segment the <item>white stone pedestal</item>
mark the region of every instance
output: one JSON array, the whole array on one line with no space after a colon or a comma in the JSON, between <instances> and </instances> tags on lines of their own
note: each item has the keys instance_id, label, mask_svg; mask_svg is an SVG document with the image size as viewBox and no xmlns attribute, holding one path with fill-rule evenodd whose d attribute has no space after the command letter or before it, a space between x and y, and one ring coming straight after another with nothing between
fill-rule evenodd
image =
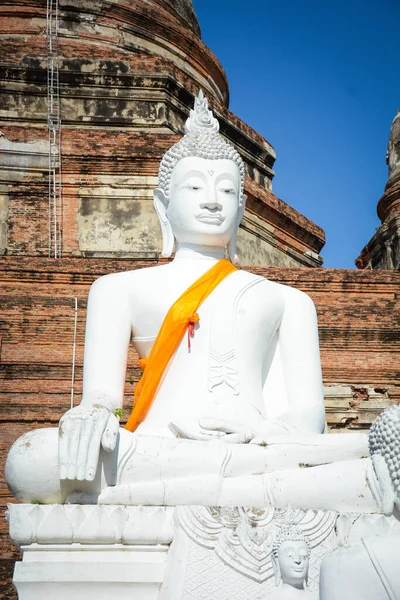
<instances>
[{"instance_id":1,"label":"white stone pedestal","mask_svg":"<svg viewBox=\"0 0 400 600\"><path fill-rule=\"evenodd\" d=\"M57 600L112 600L114 597L119 600L158 600L160 590L163 580L168 546L130 546L122 547L117 545L110 547L98 545L94 549L88 545L80 545L76 547L60 545L43 545L33 544L29 546L22 546L23 560L16 563L13 580L18 593L19 600L41 600L53 598Z\"/></svg>"},{"instance_id":2,"label":"white stone pedestal","mask_svg":"<svg viewBox=\"0 0 400 600\"><path fill-rule=\"evenodd\" d=\"M173 508L159 507L91 506L67 505L21 505L9 505L8 516L11 540L22 550L22 561L16 563L13 580L20 600L113 600L158 600L165 572L167 554L173 535Z\"/></svg>"},{"instance_id":3,"label":"white stone pedestal","mask_svg":"<svg viewBox=\"0 0 400 600\"><path fill-rule=\"evenodd\" d=\"M22 550L22 561L16 563L13 581L21 600L216 600L282 600L282 587L277 587L273 561L273 545L284 524L292 523L304 534L310 551L307 584L302 594L303 599L315 600L318 596L320 567L324 558L342 547L345 555L367 535L394 535L400 540L400 521L380 515L339 514L332 511L265 508L184 506L168 507L93 505L42 505L10 504L7 516L12 540Z\"/></svg>"}]
</instances>

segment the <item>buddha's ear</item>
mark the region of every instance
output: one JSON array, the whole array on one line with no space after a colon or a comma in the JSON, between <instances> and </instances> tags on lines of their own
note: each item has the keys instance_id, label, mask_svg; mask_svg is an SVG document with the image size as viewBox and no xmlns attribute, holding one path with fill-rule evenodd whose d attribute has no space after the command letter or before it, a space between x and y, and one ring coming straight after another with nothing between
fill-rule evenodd
<instances>
[{"instance_id":1,"label":"buddha's ear","mask_svg":"<svg viewBox=\"0 0 400 600\"><path fill-rule=\"evenodd\" d=\"M172 255L174 248L174 238L171 226L167 215L168 201L163 190L157 187L154 191L154 206L160 223L162 234L162 251L161 253L163 257L169 257Z\"/></svg>"},{"instance_id":2,"label":"buddha's ear","mask_svg":"<svg viewBox=\"0 0 400 600\"><path fill-rule=\"evenodd\" d=\"M236 222L236 227L228 244L228 254L231 261L234 265L239 265L239 258L237 254L237 247L236 249L237 241L237 235L239 226L244 214L247 197L246 195L242 195L241 201L239 205L237 217Z\"/></svg>"},{"instance_id":3,"label":"buddha's ear","mask_svg":"<svg viewBox=\"0 0 400 600\"><path fill-rule=\"evenodd\" d=\"M379 496L382 511L385 516L391 516L393 513L395 501L395 493L389 470L384 457L376 453L372 455L372 463L378 483L379 490L377 490L378 494L376 494L376 490L372 489L373 494Z\"/></svg>"}]
</instances>

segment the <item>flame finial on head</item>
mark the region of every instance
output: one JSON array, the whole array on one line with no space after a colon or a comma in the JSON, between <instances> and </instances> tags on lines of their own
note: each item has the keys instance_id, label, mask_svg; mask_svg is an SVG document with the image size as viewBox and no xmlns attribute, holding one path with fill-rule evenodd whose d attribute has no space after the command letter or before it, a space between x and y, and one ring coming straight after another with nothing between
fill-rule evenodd
<instances>
[{"instance_id":1,"label":"flame finial on head","mask_svg":"<svg viewBox=\"0 0 400 600\"><path fill-rule=\"evenodd\" d=\"M219 132L219 122L214 116L212 111L208 107L208 101L200 88L198 95L195 99L194 108L190 110L190 115L185 124L185 134L190 134L203 132L211 134Z\"/></svg>"}]
</instances>

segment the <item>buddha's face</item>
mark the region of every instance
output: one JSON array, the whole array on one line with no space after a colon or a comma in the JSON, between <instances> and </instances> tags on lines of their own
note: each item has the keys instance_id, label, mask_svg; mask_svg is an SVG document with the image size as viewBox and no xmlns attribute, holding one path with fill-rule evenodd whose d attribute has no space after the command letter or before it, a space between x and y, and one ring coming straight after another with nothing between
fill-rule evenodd
<instances>
[{"instance_id":1,"label":"buddha's face","mask_svg":"<svg viewBox=\"0 0 400 600\"><path fill-rule=\"evenodd\" d=\"M291 541L289 540L282 543L279 548L277 557L283 582L293 586L298 586L304 582L307 575L309 564L309 554L307 546L303 541Z\"/></svg>"},{"instance_id":2,"label":"buddha's face","mask_svg":"<svg viewBox=\"0 0 400 600\"><path fill-rule=\"evenodd\" d=\"M227 159L220 159L212 160L194 157L188 157L180 160L175 167L171 175L170 198L166 214L169 220L175 239L180 243L191 243L212 246L225 247L228 243L238 225L240 191L240 175L239 168L235 162Z\"/></svg>"}]
</instances>

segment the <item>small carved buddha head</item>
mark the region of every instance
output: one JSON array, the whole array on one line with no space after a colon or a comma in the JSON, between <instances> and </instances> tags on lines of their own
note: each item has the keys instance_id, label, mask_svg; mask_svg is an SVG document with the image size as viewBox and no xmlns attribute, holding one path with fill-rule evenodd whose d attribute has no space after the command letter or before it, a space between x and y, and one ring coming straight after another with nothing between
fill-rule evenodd
<instances>
[{"instance_id":1,"label":"small carved buddha head","mask_svg":"<svg viewBox=\"0 0 400 600\"><path fill-rule=\"evenodd\" d=\"M278 586L281 580L283 584L303 590L307 583L308 575L310 552L310 547L303 533L299 528L292 524L288 523L281 528L274 542L272 552L272 562L275 574L275 582Z\"/></svg>"},{"instance_id":2,"label":"small carved buddha head","mask_svg":"<svg viewBox=\"0 0 400 600\"><path fill-rule=\"evenodd\" d=\"M369 448L374 468L379 484L380 490L379 490L382 501L382 507L384 514L388 516L393 514L400 520L400 405L393 405L382 412L377 418L371 427L369 435Z\"/></svg>"},{"instance_id":3,"label":"small carved buddha head","mask_svg":"<svg viewBox=\"0 0 400 600\"><path fill-rule=\"evenodd\" d=\"M174 242L198 244L208 246L227 247L232 262L237 262L236 247L236 236L238 227L244 211L246 197L243 193L244 185L244 164L236 149L219 134L219 123L208 108L207 100L200 91L185 125L185 134L181 140L167 151L161 161L159 172L159 188L154 191L154 203L161 225L163 237L162 256L169 256L173 253Z\"/></svg>"}]
</instances>

